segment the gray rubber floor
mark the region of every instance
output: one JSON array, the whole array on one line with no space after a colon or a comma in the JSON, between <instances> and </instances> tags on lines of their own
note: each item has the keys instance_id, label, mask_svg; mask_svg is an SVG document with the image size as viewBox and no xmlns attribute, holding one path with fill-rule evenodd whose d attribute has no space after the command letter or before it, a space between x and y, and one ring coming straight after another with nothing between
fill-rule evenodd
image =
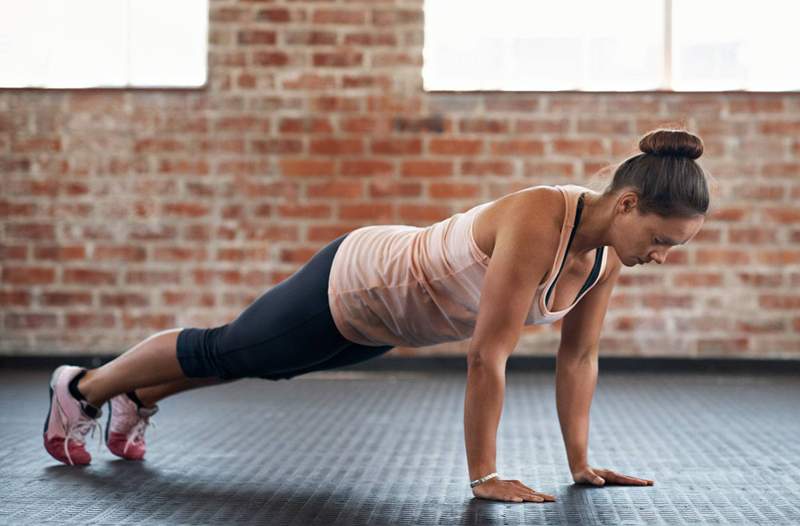
<instances>
[{"instance_id":1,"label":"gray rubber floor","mask_svg":"<svg viewBox=\"0 0 800 526\"><path fill-rule=\"evenodd\" d=\"M122 461L90 440L91 466L73 467L58 463L43 450L41 433L48 405L47 371L0 370L0 524L260 524L279 525L346 524L611 524L800 524L800 376L774 376L602 373L593 404L590 455L592 464L655 480L654 487L587 487L573 484L568 470L556 413L553 374L508 371L505 407L498 437L498 470L503 478L517 478L558 498L554 503L506 503L475 499L470 491L463 442L464 373L329 371L276 382L252 379L186 392L163 401L148 434L148 452L145 462Z\"/></svg>"}]
</instances>

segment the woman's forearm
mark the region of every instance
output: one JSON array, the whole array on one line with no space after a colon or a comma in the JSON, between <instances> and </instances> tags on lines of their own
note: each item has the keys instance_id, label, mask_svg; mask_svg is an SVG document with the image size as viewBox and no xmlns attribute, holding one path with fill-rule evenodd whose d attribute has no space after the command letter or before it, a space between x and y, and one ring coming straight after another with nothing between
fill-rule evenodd
<instances>
[{"instance_id":1,"label":"woman's forearm","mask_svg":"<svg viewBox=\"0 0 800 526\"><path fill-rule=\"evenodd\" d=\"M470 479L473 480L496 471L496 436L503 405L505 384L505 363L489 363L471 362L468 368L464 412L464 427L466 452Z\"/></svg>"},{"instance_id":2,"label":"woman's forearm","mask_svg":"<svg viewBox=\"0 0 800 526\"><path fill-rule=\"evenodd\" d=\"M556 402L559 419L570 468L573 471L588 464L588 447L590 412L591 403L596 384L598 368L597 359L597 353L591 353L581 358L557 358L556 375Z\"/></svg>"}]
</instances>

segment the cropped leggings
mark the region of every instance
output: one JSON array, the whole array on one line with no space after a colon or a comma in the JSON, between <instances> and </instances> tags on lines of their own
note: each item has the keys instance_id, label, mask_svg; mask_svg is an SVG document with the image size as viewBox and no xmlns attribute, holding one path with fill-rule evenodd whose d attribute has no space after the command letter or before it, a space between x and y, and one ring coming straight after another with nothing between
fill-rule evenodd
<instances>
[{"instance_id":1,"label":"cropped leggings","mask_svg":"<svg viewBox=\"0 0 800 526\"><path fill-rule=\"evenodd\" d=\"M332 369L364 361L382 355L394 346L365 346L345 339L335 326L329 306L327 292L329 275L334 255L347 234L344 234L321 249L303 266L288 278L264 292L231 322L213 328L185 328L179 332L177 340L177 358L186 377L217 377L225 380L248 377L254 377L272 380L287 379L313 371Z\"/></svg>"}]
</instances>

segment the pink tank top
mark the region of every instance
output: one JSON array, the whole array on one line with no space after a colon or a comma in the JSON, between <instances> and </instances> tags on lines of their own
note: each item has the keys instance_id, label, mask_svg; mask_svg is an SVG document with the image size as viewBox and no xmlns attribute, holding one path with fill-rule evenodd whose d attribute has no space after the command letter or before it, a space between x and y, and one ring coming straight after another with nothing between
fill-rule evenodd
<instances>
[{"instance_id":1,"label":"pink tank top","mask_svg":"<svg viewBox=\"0 0 800 526\"><path fill-rule=\"evenodd\" d=\"M369 346L384 345L418 347L466 339L472 336L476 324L481 288L490 259L476 244L472 230L475 217L494 200L476 206L427 227L400 225L373 225L352 230L339 246L332 263L328 287L329 304L334 322L341 334L350 341ZM565 198L566 210L559 246L547 281L537 288L525 325L550 323L564 317L601 278L606 267L607 251L604 246L596 249L594 268L572 305L564 310L551 312L547 307L563 264L583 207L578 198L588 189L577 185L555 185Z\"/></svg>"}]
</instances>

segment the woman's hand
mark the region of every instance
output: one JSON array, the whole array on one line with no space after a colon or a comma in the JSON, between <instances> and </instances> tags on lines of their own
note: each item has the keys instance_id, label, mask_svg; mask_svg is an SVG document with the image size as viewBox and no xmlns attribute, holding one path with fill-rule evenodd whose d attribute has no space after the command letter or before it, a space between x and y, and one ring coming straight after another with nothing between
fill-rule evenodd
<instances>
[{"instance_id":1,"label":"woman's hand","mask_svg":"<svg viewBox=\"0 0 800 526\"><path fill-rule=\"evenodd\" d=\"M572 473L573 479L575 483L602 486L606 484L627 485L638 485L645 486L654 484L654 480L642 479L621 474L608 469L594 468L587 466L577 470Z\"/></svg>"},{"instance_id":2,"label":"woman's hand","mask_svg":"<svg viewBox=\"0 0 800 526\"><path fill-rule=\"evenodd\" d=\"M518 480L502 480L496 477L487 481L472 488L473 493L475 497L484 499L515 502L521 502L528 501L535 502L556 501L555 497L544 493L538 492L527 486Z\"/></svg>"}]
</instances>

